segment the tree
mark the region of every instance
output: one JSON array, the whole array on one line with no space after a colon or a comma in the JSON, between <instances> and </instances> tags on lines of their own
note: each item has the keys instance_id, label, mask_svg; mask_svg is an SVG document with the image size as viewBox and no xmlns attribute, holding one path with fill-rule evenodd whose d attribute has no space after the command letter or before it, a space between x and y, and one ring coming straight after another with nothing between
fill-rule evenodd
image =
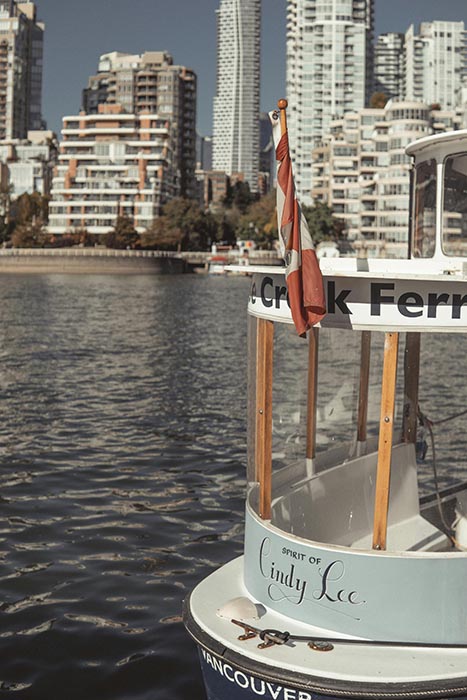
<instances>
[{"instance_id":1,"label":"tree","mask_svg":"<svg viewBox=\"0 0 467 700\"><path fill-rule=\"evenodd\" d=\"M306 206L302 206L302 211L307 221L311 236L315 245L325 240L331 240L336 241L344 236L345 224L340 220L333 216L332 209L326 204L317 201L314 206L310 207Z\"/></svg>"},{"instance_id":2,"label":"tree","mask_svg":"<svg viewBox=\"0 0 467 700\"><path fill-rule=\"evenodd\" d=\"M47 240L47 234L44 230L42 223L35 223L27 222L16 225L11 238L12 245L16 248L25 248L44 247L44 245Z\"/></svg>"},{"instance_id":3,"label":"tree","mask_svg":"<svg viewBox=\"0 0 467 700\"><path fill-rule=\"evenodd\" d=\"M12 214L14 219L17 224L23 224L27 222L31 222L40 221L45 224L48 220L48 207L49 197L36 192L31 193L33 194L25 193L21 194L12 204Z\"/></svg>"},{"instance_id":4,"label":"tree","mask_svg":"<svg viewBox=\"0 0 467 700\"><path fill-rule=\"evenodd\" d=\"M247 211L248 207L257 199L256 196L251 193L248 182L240 181L236 181L233 186L228 186L226 195L224 198L223 203L226 208L236 207L243 214Z\"/></svg>"},{"instance_id":5,"label":"tree","mask_svg":"<svg viewBox=\"0 0 467 700\"><path fill-rule=\"evenodd\" d=\"M13 202L11 206L11 211L14 222L14 227L11 239L13 246L18 247L44 247L48 237L44 227L48 219L48 204L49 198L37 192L33 192L32 194L24 193Z\"/></svg>"},{"instance_id":6,"label":"tree","mask_svg":"<svg viewBox=\"0 0 467 700\"><path fill-rule=\"evenodd\" d=\"M104 242L107 248L121 249L135 248L139 240L139 236L135 228L132 220L125 214L117 217L113 230L104 235Z\"/></svg>"},{"instance_id":7,"label":"tree","mask_svg":"<svg viewBox=\"0 0 467 700\"><path fill-rule=\"evenodd\" d=\"M370 99L370 107L376 109L376 108L381 109L385 107L388 100L387 95L383 92L374 92Z\"/></svg>"},{"instance_id":8,"label":"tree","mask_svg":"<svg viewBox=\"0 0 467 700\"><path fill-rule=\"evenodd\" d=\"M144 247L153 247L174 250L206 250L210 245L212 241L217 240L218 226L214 217L211 213L203 211L195 201L184 198L175 198L164 206L162 216L155 220L153 224L144 235L142 243Z\"/></svg>"},{"instance_id":9,"label":"tree","mask_svg":"<svg viewBox=\"0 0 467 700\"><path fill-rule=\"evenodd\" d=\"M244 215L239 219L237 230L237 237L242 240L253 239L258 246L263 248L272 249L273 243L277 238L276 192L272 191L266 196L251 204Z\"/></svg>"}]
</instances>

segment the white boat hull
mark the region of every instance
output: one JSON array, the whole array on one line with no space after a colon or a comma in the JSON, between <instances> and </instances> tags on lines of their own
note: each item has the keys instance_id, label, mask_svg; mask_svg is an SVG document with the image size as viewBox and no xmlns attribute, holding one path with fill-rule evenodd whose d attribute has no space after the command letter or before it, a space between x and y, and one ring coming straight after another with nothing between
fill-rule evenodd
<instances>
[{"instance_id":1,"label":"white boat hull","mask_svg":"<svg viewBox=\"0 0 467 700\"><path fill-rule=\"evenodd\" d=\"M230 620L219 616L218 612L228 599L249 595L243 583L243 557L231 562L212 574L197 586L185 604L184 619L188 630L198 646L208 700L247 700L260 697L278 700L323 700L360 698L366 700L384 698L442 698L455 697L467 700L467 649L460 646L386 645L353 638L344 638L329 651L313 651L305 641L295 641L262 649L257 648L261 641L258 636L243 640L238 639L244 631ZM300 623L269 610L258 620L243 620L244 624L263 629L271 629L321 640L330 634L324 630Z\"/></svg>"}]
</instances>

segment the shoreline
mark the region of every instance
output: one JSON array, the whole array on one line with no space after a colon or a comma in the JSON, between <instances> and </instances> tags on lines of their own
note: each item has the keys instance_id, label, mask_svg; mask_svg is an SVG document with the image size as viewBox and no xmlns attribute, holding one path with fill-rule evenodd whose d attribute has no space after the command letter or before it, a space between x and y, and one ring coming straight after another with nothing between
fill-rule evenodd
<instances>
[{"instance_id":1,"label":"shoreline","mask_svg":"<svg viewBox=\"0 0 467 700\"><path fill-rule=\"evenodd\" d=\"M10 249L0 250L0 274L148 274L179 274L193 271L186 260L174 253L169 255L155 251L129 251L93 249Z\"/></svg>"},{"instance_id":2,"label":"shoreline","mask_svg":"<svg viewBox=\"0 0 467 700\"><path fill-rule=\"evenodd\" d=\"M100 248L0 248L0 274L130 274L177 274L201 272L207 272L212 253L208 252L187 251L119 250ZM277 253L266 251L260 251L249 258L252 264L278 265ZM228 264L237 264L241 255L229 255Z\"/></svg>"}]
</instances>

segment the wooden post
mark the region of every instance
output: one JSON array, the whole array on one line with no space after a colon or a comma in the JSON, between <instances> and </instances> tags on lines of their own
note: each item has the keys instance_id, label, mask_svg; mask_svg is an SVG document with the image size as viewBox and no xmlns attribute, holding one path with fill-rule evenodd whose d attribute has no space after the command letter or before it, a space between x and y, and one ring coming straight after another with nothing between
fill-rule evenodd
<instances>
[{"instance_id":1,"label":"wooden post","mask_svg":"<svg viewBox=\"0 0 467 700\"><path fill-rule=\"evenodd\" d=\"M274 327L273 322L263 319L258 319L257 334L256 388L256 477L259 484L259 514L262 519L270 519L271 515L272 479L272 390L273 368L273 343Z\"/></svg>"},{"instance_id":2,"label":"wooden post","mask_svg":"<svg viewBox=\"0 0 467 700\"><path fill-rule=\"evenodd\" d=\"M406 338L406 345L404 357L404 399L403 422L403 438L404 442L416 443L418 400L419 385L420 353L421 337L420 333L408 332Z\"/></svg>"},{"instance_id":3,"label":"wooden post","mask_svg":"<svg viewBox=\"0 0 467 700\"><path fill-rule=\"evenodd\" d=\"M366 442L367 436L367 424L368 406L369 384L371 341L371 331L362 331L361 338L360 378L359 390L358 411L357 442L362 443Z\"/></svg>"},{"instance_id":4,"label":"wooden post","mask_svg":"<svg viewBox=\"0 0 467 700\"><path fill-rule=\"evenodd\" d=\"M316 419L318 371L319 328L313 327L309 332L308 376L307 399L307 431L306 454L307 459L314 460L316 452Z\"/></svg>"},{"instance_id":5,"label":"wooden post","mask_svg":"<svg viewBox=\"0 0 467 700\"><path fill-rule=\"evenodd\" d=\"M281 131L281 137L287 130L287 122L286 111L288 104L287 99L281 99L278 101L278 105L280 117Z\"/></svg>"},{"instance_id":6,"label":"wooden post","mask_svg":"<svg viewBox=\"0 0 467 700\"><path fill-rule=\"evenodd\" d=\"M386 549L387 531L387 520L389 504L390 479L394 414L399 333L385 333L383 374L381 398L381 410L375 499L373 541L373 549L380 550Z\"/></svg>"}]
</instances>

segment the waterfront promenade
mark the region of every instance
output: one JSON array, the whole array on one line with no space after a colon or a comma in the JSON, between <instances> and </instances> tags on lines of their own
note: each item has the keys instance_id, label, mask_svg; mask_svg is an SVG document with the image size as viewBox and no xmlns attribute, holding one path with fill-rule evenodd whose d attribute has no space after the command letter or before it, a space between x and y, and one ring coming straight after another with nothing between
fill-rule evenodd
<instances>
[{"instance_id":1,"label":"waterfront promenade","mask_svg":"<svg viewBox=\"0 0 467 700\"><path fill-rule=\"evenodd\" d=\"M213 255L211 252L134 250L118 250L102 248L74 248L18 248L0 249L0 273L24 273L129 274L147 273L168 274L207 270L208 264ZM251 264L279 264L279 259L275 251L255 251L250 256ZM237 263L241 255L237 249L225 252L226 261L233 264Z\"/></svg>"}]
</instances>

